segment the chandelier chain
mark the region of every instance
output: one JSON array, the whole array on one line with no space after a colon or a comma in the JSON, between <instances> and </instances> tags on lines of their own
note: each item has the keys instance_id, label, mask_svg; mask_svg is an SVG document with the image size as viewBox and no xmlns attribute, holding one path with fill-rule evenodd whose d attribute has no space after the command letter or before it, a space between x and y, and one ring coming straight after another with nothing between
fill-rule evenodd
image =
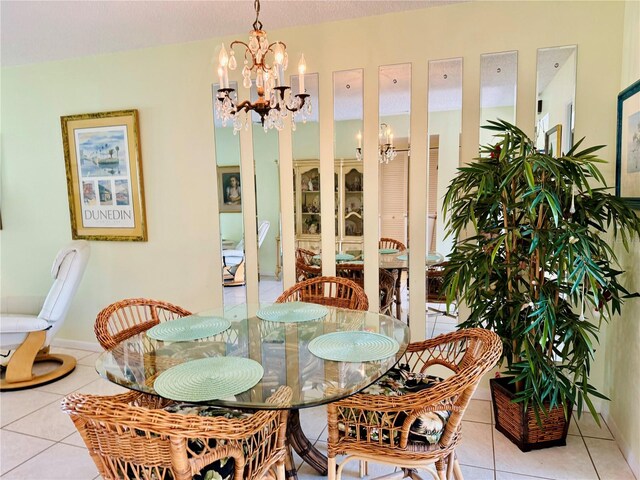
<instances>
[{"instance_id":1,"label":"chandelier chain","mask_svg":"<svg viewBox=\"0 0 640 480\"><path fill-rule=\"evenodd\" d=\"M262 30L263 26L262 22L259 20L260 8L260 0L255 0L254 3L254 7L256 14L256 18L253 24L254 31L255 30Z\"/></svg>"}]
</instances>

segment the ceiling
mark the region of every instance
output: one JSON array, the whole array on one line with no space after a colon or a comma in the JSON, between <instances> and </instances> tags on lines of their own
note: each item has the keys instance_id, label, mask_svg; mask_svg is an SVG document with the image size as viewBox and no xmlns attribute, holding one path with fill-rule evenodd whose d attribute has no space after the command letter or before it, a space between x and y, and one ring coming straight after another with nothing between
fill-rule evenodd
<instances>
[{"instance_id":1,"label":"ceiling","mask_svg":"<svg viewBox=\"0 0 640 480\"><path fill-rule=\"evenodd\" d=\"M254 20L253 0L165 1L159 0L55 1L0 0L0 38L2 50L1 66L13 66L43 62L201 40L231 34L246 34ZM296 1L262 0L260 18L268 30L383 14L459 2L465 0L324 0L302 0Z\"/></svg>"}]
</instances>

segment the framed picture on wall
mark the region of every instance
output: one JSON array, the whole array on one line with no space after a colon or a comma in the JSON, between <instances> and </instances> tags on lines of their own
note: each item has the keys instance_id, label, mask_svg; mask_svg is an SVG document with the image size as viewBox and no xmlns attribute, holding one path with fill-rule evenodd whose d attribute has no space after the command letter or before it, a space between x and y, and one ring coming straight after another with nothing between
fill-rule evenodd
<instances>
[{"instance_id":1,"label":"framed picture on wall","mask_svg":"<svg viewBox=\"0 0 640 480\"><path fill-rule=\"evenodd\" d=\"M562 124L558 124L545 132L545 153L557 157L561 155L562 139Z\"/></svg>"},{"instance_id":2,"label":"framed picture on wall","mask_svg":"<svg viewBox=\"0 0 640 480\"><path fill-rule=\"evenodd\" d=\"M61 121L72 234L73 239L120 241L146 241L147 237L137 110L118 111L62 116Z\"/></svg>"},{"instance_id":3,"label":"framed picture on wall","mask_svg":"<svg viewBox=\"0 0 640 480\"><path fill-rule=\"evenodd\" d=\"M640 209L640 79L618 95L617 116L616 167L616 195L623 198L635 209Z\"/></svg>"},{"instance_id":4,"label":"framed picture on wall","mask_svg":"<svg viewBox=\"0 0 640 480\"><path fill-rule=\"evenodd\" d=\"M218 176L219 208L219 212L242 212L242 198L240 166L217 166Z\"/></svg>"}]
</instances>

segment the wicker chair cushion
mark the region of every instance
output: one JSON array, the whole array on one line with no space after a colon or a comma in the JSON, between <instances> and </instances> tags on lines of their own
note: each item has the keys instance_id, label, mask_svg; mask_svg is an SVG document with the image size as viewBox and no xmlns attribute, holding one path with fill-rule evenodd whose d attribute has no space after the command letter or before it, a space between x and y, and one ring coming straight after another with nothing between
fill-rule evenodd
<instances>
[{"instance_id":1,"label":"wicker chair cushion","mask_svg":"<svg viewBox=\"0 0 640 480\"><path fill-rule=\"evenodd\" d=\"M203 417L217 417L221 416L230 419L238 419L251 417L251 413L242 411L211 406L200 405L183 402L178 402L164 407L164 410L170 413L174 413L186 415L195 415ZM233 458L223 458L207 466L192 478L195 480L232 480L234 475L235 462ZM200 439L188 439L188 449L198 456L205 448L204 441ZM209 447L214 448L217 443L224 443L224 440L208 439Z\"/></svg>"},{"instance_id":2,"label":"wicker chair cushion","mask_svg":"<svg viewBox=\"0 0 640 480\"><path fill-rule=\"evenodd\" d=\"M433 387L444 379L430 375L411 372L408 365L402 364L393 368L377 382L366 388L362 393L372 395L399 396L411 393L415 393L425 389ZM409 443L430 446L438 443L444 431L451 412L446 410L423 413L414 421L409 430ZM395 418L393 424L400 427L408 416L401 412ZM379 418L374 421L383 425L382 414L377 414ZM399 439L399 430L394 430L396 443ZM390 442L384 435L383 442ZM373 434L371 440L378 441Z\"/></svg>"}]
</instances>

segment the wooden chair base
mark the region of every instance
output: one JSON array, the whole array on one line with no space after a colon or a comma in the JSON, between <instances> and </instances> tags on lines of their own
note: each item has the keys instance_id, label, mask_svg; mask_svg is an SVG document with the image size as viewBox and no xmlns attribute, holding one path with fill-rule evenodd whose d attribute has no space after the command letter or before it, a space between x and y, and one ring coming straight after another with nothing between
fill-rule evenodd
<instances>
[{"instance_id":1,"label":"wooden chair base","mask_svg":"<svg viewBox=\"0 0 640 480\"><path fill-rule=\"evenodd\" d=\"M234 274L230 273L229 267L223 267L223 286L238 286L245 285L245 265L243 260L238 266Z\"/></svg>"},{"instance_id":2,"label":"wooden chair base","mask_svg":"<svg viewBox=\"0 0 640 480\"><path fill-rule=\"evenodd\" d=\"M18 390L35 387L55 381L69 374L75 369L76 359L72 356L60 354L49 354L49 347L42 348L46 335L44 330L30 333L22 344L14 352L7 365L2 368L3 376L0 380L0 391ZM40 362L54 362L60 364L57 368L41 375L33 375L33 365Z\"/></svg>"}]
</instances>

